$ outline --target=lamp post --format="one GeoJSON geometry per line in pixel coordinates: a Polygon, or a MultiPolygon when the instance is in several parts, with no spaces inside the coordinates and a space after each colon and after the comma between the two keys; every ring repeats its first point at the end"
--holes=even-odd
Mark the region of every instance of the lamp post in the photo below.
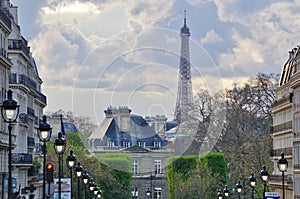
{"type": "Polygon", "coordinates": [[[148,199],[150,199],[151,195],[151,192],[149,188],[148,189],[146,192],[146,196],[147,194],[148,199]]]}
{"type": "Polygon", "coordinates": [[[54,143],[54,148],[57,155],[58,153],[59,160],[58,165],[59,163],[59,169],[58,174],[59,178],[58,185],[58,199],[61,199],[61,171],[62,173],[61,164],[61,157],[64,153],[66,145],[65,141],[62,136],[62,134],[63,133],[59,132],[57,137],[54,143]]]}
{"type": "Polygon", "coordinates": [[[267,166],[263,165],[263,169],[262,169],[260,174],[261,176],[261,178],[264,184],[264,187],[263,198],[265,198],[266,188],[269,175],[268,170],[267,172],[266,167],[267,166]]]}
{"type": "Polygon", "coordinates": [[[99,189],[96,185],[93,190],[94,195],[96,196],[98,192],[99,189]]]}
{"type": "Polygon", "coordinates": [[[77,178],[77,187],[78,185],[77,190],[78,188],[77,192],[78,190],[77,194],[77,198],[80,199],[80,180],[83,170],[82,165],[81,167],[80,162],[77,162],[77,164],[75,170],[77,178]]]}
{"type": "Polygon", "coordinates": [[[251,172],[251,176],[249,177],[250,185],[252,188],[252,199],[254,199],[254,192],[255,188],[254,190],[256,183],[256,179],[253,172],[251,172]]]}
{"type": "Polygon", "coordinates": [[[84,185],[84,191],[85,199],[87,198],[86,187],[88,183],[89,179],[89,175],[86,170],[85,170],[83,174],[82,173],[82,178],[84,185]]]}
{"type": "Polygon", "coordinates": [[[278,160],[277,165],[280,172],[281,170],[282,174],[282,185],[283,199],[285,199],[284,181],[284,172],[287,171],[288,166],[288,162],[287,161],[284,157],[284,153],[282,152],[281,151],[281,156],[278,160]]]}
{"type": "Polygon", "coordinates": [[[97,198],[101,198],[102,194],[100,188],[97,193],[97,198]]]}
{"type": "Polygon", "coordinates": [[[8,199],[12,199],[13,195],[12,190],[12,122],[13,124],[16,120],[18,116],[19,112],[19,106],[17,103],[17,102],[12,96],[13,91],[9,89],[7,93],[8,97],[6,100],[4,100],[1,106],[1,114],[5,122],[8,123],[9,138],[8,157],[8,169],[9,173],[8,178],[8,199]]]}
{"type": "Polygon", "coordinates": [[[46,193],[46,188],[45,190],[46,184],[45,174],[46,172],[46,155],[47,151],[46,146],[46,142],[50,140],[52,129],[48,123],[47,122],[47,116],[44,115],[42,121],[40,121],[39,126],[39,127],[37,130],[38,136],[41,142],[42,140],[43,144],[43,199],[45,199],[46,193]]]}
{"type": "Polygon", "coordinates": [[[242,191],[243,186],[241,184],[239,179],[238,182],[236,185],[236,191],[238,192],[239,198],[240,199],[240,195],[242,191]]]}
{"type": "Polygon", "coordinates": [[[217,195],[218,199],[222,199],[222,195],[223,196],[221,191],[222,190],[218,188],[217,191],[217,195]]]}
{"type": "Polygon", "coordinates": [[[225,197],[229,197],[230,192],[226,184],[225,187],[223,191],[225,197]]]}
{"type": "Polygon", "coordinates": [[[96,186],[94,182],[93,178],[90,178],[89,185],[89,189],[92,194],[93,191],[95,186],[96,186]]]}
{"type": "Polygon", "coordinates": [[[70,154],[71,155],[67,156],[66,162],[67,160],[67,165],[68,165],[70,172],[69,170],[70,174],[70,178],[71,190],[70,195],[71,193],[71,199],[72,197],[73,193],[72,195],[73,189],[72,190],[73,186],[72,173],[76,160],[76,156],[73,154],[73,150],[70,150],[70,154]]]}

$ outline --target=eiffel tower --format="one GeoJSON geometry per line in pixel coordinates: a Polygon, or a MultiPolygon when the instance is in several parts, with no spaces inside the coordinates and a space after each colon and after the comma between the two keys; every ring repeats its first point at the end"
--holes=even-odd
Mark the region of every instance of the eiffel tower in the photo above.
{"type": "Polygon", "coordinates": [[[180,57],[179,76],[178,85],[177,98],[174,117],[175,116],[174,120],[179,124],[183,122],[188,120],[188,114],[190,106],[193,102],[192,97],[192,92],[191,71],[190,60],[189,45],[189,41],[190,33],[189,29],[186,24],[186,11],[184,11],[184,24],[180,31],[181,41],[181,53],[180,57]]]}

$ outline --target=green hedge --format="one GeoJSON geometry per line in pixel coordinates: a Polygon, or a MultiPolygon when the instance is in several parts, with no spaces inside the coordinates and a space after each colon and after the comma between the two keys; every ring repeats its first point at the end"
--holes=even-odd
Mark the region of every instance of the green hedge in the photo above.
{"type": "Polygon", "coordinates": [[[106,176],[104,175],[101,180],[102,182],[101,183],[104,187],[104,191],[103,198],[113,198],[126,199],[131,197],[132,177],[132,161],[130,156],[126,154],[122,153],[108,153],[106,154],[101,154],[97,156],[98,160],[101,162],[103,171],[106,173],[106,176]]]}
{"type": "Polygon", "coordinates": [[[200,196],[206,199],[215,198],[215,191],[217,187],[223,187],[226,183],[226,175],[227,171],[226,162],[223,154],[215,152],[211,152],[200,155],[200,157],[196,156],[188,156],[172,157],[168,159],[167,164],[168,177],[169,197],[171,199],[175,199],[183,197],[185,198],[187,197],[191,198],[191,192],[197,192],[197,187],[191,187],[190,183],[192,182],[199,183],[194,186],[199,186],[198,192],[196,198],[200,196]],[[200,189],[204,187],[205,185],[206,189],[201,189],[201,193],[199,193],[200,189]]]}
{"type": "Polygon", "coordinates": [[[177,181],[177,178],[175,181],[175,176],[179,175],[181,176],[181,180],[183,181],[187,180],[191,171],[195,170],[197,166],[197,162],[198,158],[197,156],[179,156],[181,157],[175,156],[177,157],[172,157],[167,160],[168,183],[169,194],[169,198],[171,199],[175,199],[176,198],[175,189],[177,181]]]}

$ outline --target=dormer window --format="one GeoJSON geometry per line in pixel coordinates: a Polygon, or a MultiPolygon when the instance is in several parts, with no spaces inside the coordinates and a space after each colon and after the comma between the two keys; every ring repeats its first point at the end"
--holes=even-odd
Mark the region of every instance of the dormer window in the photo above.
{"type": "Polygon", "coordinates": [[[114,142],[110,141],[107,143],[108,148],[109,147],[114,147],[114,142]]]}
{"type": "Polygon", "coordinates": [[[126,141],[123,142],[123,147],[127,148],[130,147],[130,142],[126,141]]]}
{"type": "Polygon", "coordinates": [[[145,142],[140,141],[139,143],[138,141],[138,146],[142,148],[146,147],[145,146],[145,142]]]}
{"type": "Polygon", "coordinates": [[[156,141],[156,142],[153,143],[154,148],[160,148],[161,146],[161,142],[156,141]]]}

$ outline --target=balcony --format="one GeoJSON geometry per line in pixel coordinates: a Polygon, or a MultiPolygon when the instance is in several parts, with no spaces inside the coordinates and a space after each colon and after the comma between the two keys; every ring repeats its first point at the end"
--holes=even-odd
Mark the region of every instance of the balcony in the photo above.
{"type": "Polygon", "coordinates": [[[44,104],[47,104],[47,100],[46,96],[41,93],[37,91],[36,92],[36,98],[44,104]]]}
{"type": "Polygon", "coordinates": [[[288,96],[285,96],[279,99],[277,99],[272,103],[271,107],[274,108],[278,106],[282,105],[288,102],[290,103],[291,102],[291,98],[290,95],[286,95],[288,96]]]}
{"type": "Polygon", "coordinates": [[[22,153],[12,153],[12,164],[15,165],[31,165],[33,161],[32,154],[22,153]]]}
{"type": "Polygon", "coordinates": [[[291,121],[278,125],[274,126],[273,129],[273,133],[282,132],[280,131],[288,130],[292,130],[292,121],[291,121]]]}
{"type": "Polygon", "coordinates": [[[35,139],[32,137],[27,137],[27,147],[31,147],[34,148],[35,146],[35,139]]]}
{"type": "Polygon", "coordinates": [[[278,158],[281,154],[281,152],[285,153],[283,154],[287,156],[290,155],[292,155],[292,147],[288,147],[290,148],[275,149],[272,150],[272,154],[273,156],[271,157],[278,156],[278,158]]]}
{"type": "Polygon", "coordinates": [[[37,83],[33,80],[26,76],[27,75],[21,74],[11,73],[9,79],[9,83],[12,84],[21,84],[25,86],[26,87],[33,89],[35,92],[36,96],[35,96],[37,100],[38,100],[44,104],[46,104],[47,100],[46,96],[42,94],[42,93],[37,90],[37,83]]]}
{"type": "Polygon", "coordinates": [[[22,36],[22,39],[21,40],[13,39],[9,39],[8,42],[8,49],[11,50],[17,50],[23,52],[25,56],[29,57],[29,53],[30,51],[28,45],[27,47],[27,42],[22,36]]]}

